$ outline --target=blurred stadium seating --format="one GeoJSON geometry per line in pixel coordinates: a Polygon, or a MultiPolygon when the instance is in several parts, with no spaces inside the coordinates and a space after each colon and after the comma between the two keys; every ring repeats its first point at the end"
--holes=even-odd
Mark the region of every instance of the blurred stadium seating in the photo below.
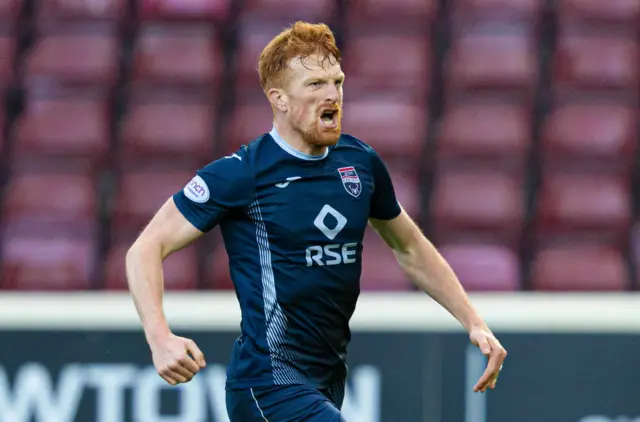
{"type": "MultiPolygon", "coordinates": [[[[265,42],[294,19],[324,21],[334,29],[344,54],[345,84],[344,130],[372,144],[387,161],[400,199],[457,272],[466,288],[473,291],[618,291],[640,287],[640,238],[638,228],[638,118],[640,1],[632,0],[137,0],[0,0],[0,290],[126,289],[122,259],[127,246],[163,201],[190,179],[194,169],[269,130],[271,112],[259,88],[255,65],[265,42]]],[[[226,253],[216,232],[167,260],[165,272],[167,289],[232,289],[226,253]]],[[[382,241],[368,232],[364,247],[363,290],[409,290],[410,286],[382,241]]]]}

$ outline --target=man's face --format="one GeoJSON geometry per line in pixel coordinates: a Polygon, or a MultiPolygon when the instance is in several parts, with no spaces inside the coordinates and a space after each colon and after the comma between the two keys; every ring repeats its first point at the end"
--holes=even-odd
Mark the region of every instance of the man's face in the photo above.
{"type": "Polygon", "coordinates": [[[291,62],[284,78],[283,99],[287,108],[287,119],[292,128],[300,133],[307,144],[322,147],[336,144],[341,134],[341,127],[344,75],[338,62],[333,56],[324,57],[318,53],[304,58],[294,58],[291,62]]]}

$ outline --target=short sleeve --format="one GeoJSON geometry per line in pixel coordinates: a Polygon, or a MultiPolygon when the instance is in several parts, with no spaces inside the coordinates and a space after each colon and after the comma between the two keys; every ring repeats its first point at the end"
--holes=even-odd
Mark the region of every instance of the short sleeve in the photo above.
{"type": "Polygon", "coordinates": [[[184,188],[173,195],[173,199],[178,209],[189,222],[200,231],[207,232],[217,225],[222,218],[231,210],[243,208],[249,205],[253,196],[253,176],[244,157],[237,154],[219,159],[198,170],[192,180],[188,182],[184,188]]]}
{"type": "Polygon", "coordinates": [[[401,209],[396,197],[392,181],[386,166],[380,156],[373,150],[370,151],[371,156],[372,168],[374,180],[374,190],[371,203],[370,217],[382,220],[390,220],[395,218],[401,213],[401,209]]]}

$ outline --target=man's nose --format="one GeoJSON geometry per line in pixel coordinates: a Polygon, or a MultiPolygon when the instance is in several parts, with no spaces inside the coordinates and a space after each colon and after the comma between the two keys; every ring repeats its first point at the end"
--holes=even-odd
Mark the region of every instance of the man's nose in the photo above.
{"type": "Polygon", "coordinates": [[[332,103],[332,104],[338,102],[340,95],[338,87],[334,84],[328,84],[327,92],[325,101],[332,103]]]}

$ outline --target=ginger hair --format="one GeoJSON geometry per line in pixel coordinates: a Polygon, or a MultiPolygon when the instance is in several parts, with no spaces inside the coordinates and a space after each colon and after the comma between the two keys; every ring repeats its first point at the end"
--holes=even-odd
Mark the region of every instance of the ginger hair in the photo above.
{"type": "Polygon", "coordinates": [[[341,53],[336,44],[334,34],[328,26],[322,23],[316,24],[298,21],[274,37],[264,49],[259,57],[259,77],[262,88],[265,93],[274,86],[281,86],[283,82],[283,76],[288,67],[290,60],[296,57],[304,58],[314,54],[320,54],[322,62],[332,56],[337,61],[341,61],[341,53]]]}

